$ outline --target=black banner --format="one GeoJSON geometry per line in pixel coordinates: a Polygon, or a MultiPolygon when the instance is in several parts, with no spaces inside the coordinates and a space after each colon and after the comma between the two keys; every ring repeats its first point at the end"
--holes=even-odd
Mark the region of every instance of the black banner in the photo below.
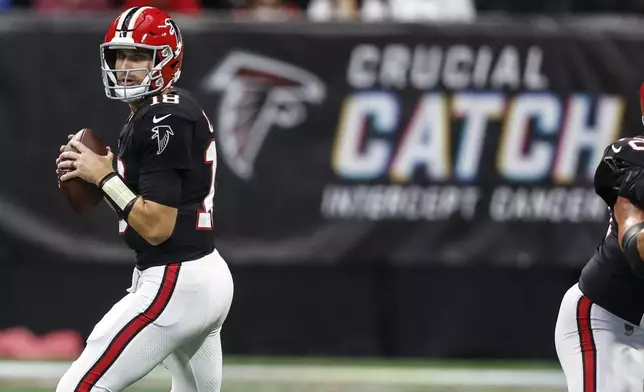
{"type": "MultiPolygon", "coordinates": [[[[291,25],[201,24],[179,19],[185,38],[184,70],[179,85],[196,94],[216,129],[219,156],[215,205],[217,246],[232,263],[305,263],[374,262],[401,264],[443,263],[449,265],[497,264],[514,265],[584,263],[607,228],[606,208],[592,190],[592,174],[605,145],[622,135],[638,133],[641,125],[637,94],[644,65],[640,39],[627,31],[589,34],[585,28],[521,25],[426,26],[412,25],[291,25]]],[[[126,105],[107,101],[102,90],[98,49],[108,22],[62,28],[52,21],[34,30],[26,28],[0,33],[0,42],[8,53],[20,54],[20,62],[0,61],[0,103],[4,152],[0,160],[5,180],[0,197],[0,229],[7,240],[2,251],[27,257],[72,261],[131,262],[133,257],[118,238],[117,220],[105,205],[86,215],[74,215],[56,188],[54,160],[67,135],[87,126],[112,145],[128,114],[126,105]]]]}

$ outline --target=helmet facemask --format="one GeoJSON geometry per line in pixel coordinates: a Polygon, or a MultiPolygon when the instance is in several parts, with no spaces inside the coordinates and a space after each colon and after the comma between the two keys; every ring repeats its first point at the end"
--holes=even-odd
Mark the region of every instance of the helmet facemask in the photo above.
{"type": "Polygon", "coordinates": [[[163,90],[170,85],[165,83],[170,81],[163,80],[162,70],[164,66],[172,60],[172,49],[168,46],[151,46],[142,44],[128,43],[117,43],[111,42],[102,44],[100,48],[103,80],[106,96],[111,99],[120,100],[126,102],[131,102],[139,100],[163,90]],[[128,68],[116,69],[117,50],[144,50],[149,51],[152,56],[152,66],[150,69],[146,68],[128,68]],[[119,84],[119,79],[127,80],[131,72],[144,71],[147,75],[140,83],[129,86],[119,84]],[[119,78],[119,74],[123,74],[121,78],[119,78]]]}

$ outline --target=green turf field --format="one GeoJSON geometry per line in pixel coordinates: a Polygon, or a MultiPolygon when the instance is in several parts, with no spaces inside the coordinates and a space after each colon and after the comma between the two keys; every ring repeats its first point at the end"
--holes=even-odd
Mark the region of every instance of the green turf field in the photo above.
{"type": "MultiPolygon", "coordinates": [[[[360,359],[226,357],[222,392],[467,392],[565,392],[562,375],[556,363],[504,361],[453,361],[360,359]]],[[[67,367],[68,363],[42,362],[22,362],[0,361],[0,392],[36,392],[53,391],[59,377],[67,367]]],[[[170,379],[166,369],[155,370],[146,378],[129,388],[127,392],[154,392],[170,390],[170,379]]]]}
{"type": "MultiPolygon", "coordinates": [[[[524,388],[520,389],[496,388],[491,389],[487,388],[437,387],[422,387],[401,389],[399,388],[393,388],[362,386],[340,386],[312,387],[308,385],[290,385],[284,386],[274,385],[268,388],[264,385],[252,384],[244,385],[224,386],[221,392],[539,392],[565,392],[565,389],[548,389],[536,388],[528,389],[524,388]]],[[[5,392],[52,392],[52,388],[32,388],[0,387],[0,391],[5,392]]],[[[155,389],[131,388],[126,392],[151,392],[170,391],[169,387],[155,389]]]]}

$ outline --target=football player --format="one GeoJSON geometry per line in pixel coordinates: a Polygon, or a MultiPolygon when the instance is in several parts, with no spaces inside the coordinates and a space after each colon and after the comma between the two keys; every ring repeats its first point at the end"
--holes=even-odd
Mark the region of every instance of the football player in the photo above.
{"type": "Polygon", "coordinates": [[[85,349],[58,383],[57,392],[88,391],[119,392],[140,379],[161,363],[171,371],[173,391],[215,392],[220,390],[222,366],[221,330],[230,308],[233,295],[233,282],[227,264],[216,250],[213,233],[213,209],[217,158],[212,126],[195,99],[187,92],[174,86],[180,76],[185,48],[182,35],[176,23],[165,12],[153,7],[144,6],[130,8],[117,17],[110,26],[100,47],[103,80],[106,97],[128,103],[131,113],[119,136],[115,172],[113,164],[114,153],[110,150],[106,156],[98,156],[77,140],[68,142],[78,151],[62,151],[56,163],[61,182],[77,177],[94,184],[102,190],[105,199],[118,215],[120,233],[125,242],[137,255],[130,292],[110,309],[89,335],[85,349]]]}
{"type": "Polygon", "coordinates": [[[555,329],[555,343],[557,355],[566,377],[569,392],[614,392],[641,391],[644,386],[644,285],[644,236],[638,240],[638,232],[644,228],[644,210],[639,209],[644,203],[644,138],[635,137],[621,139],[607,146],[595,173],[594,181],[595,191],[606,203],[610,212],[608,231],[591,258],[582,270],[579,281],[566,292],[561,303],[555,329]]]}

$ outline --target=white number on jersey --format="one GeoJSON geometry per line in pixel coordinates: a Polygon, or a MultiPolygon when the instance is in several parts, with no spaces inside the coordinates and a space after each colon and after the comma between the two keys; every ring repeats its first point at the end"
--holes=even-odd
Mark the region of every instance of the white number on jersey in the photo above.
{"type": "Polygon", "coordinates": [[[644,139],[638,138],[634,138],[628,142],[628,144],[633,150],[640,151],[644,150],[644,139]]]}
{"type": "MultiPolygon", "coordinates": [[[[206,149],[204,162],[211,165],[211,183],[209,192],[203,201],[203,210],[198,211],[197,216],[197,222],[196,226],[197,230],[213,230],[213,218],[212,213],[214,205],[215,184],[215,180],[217,165],[217,157],[216,144],[213,138],[206,149]]],[[[208,123],[210,134],[215,133],[211,123],[206,114],[202,112],[208,123]]]]}
{"type": "Polygon", "coordinates": [[[152,98],[152,102],[150,106],[151,106],[161,103],[159,102],[170,104],[179,104],[180,96],[175,94],[173,95],[162,94],[160,100],[158,95],[153,96],[152,98]]]}
{"type": "Polygon", "coordinates": [[[613,220],[612,211],[609,207],[609,214],[610,214],[607,231],[605,235],[605,239],[609,237],[612,231],[612,224],[613,220]]]}

